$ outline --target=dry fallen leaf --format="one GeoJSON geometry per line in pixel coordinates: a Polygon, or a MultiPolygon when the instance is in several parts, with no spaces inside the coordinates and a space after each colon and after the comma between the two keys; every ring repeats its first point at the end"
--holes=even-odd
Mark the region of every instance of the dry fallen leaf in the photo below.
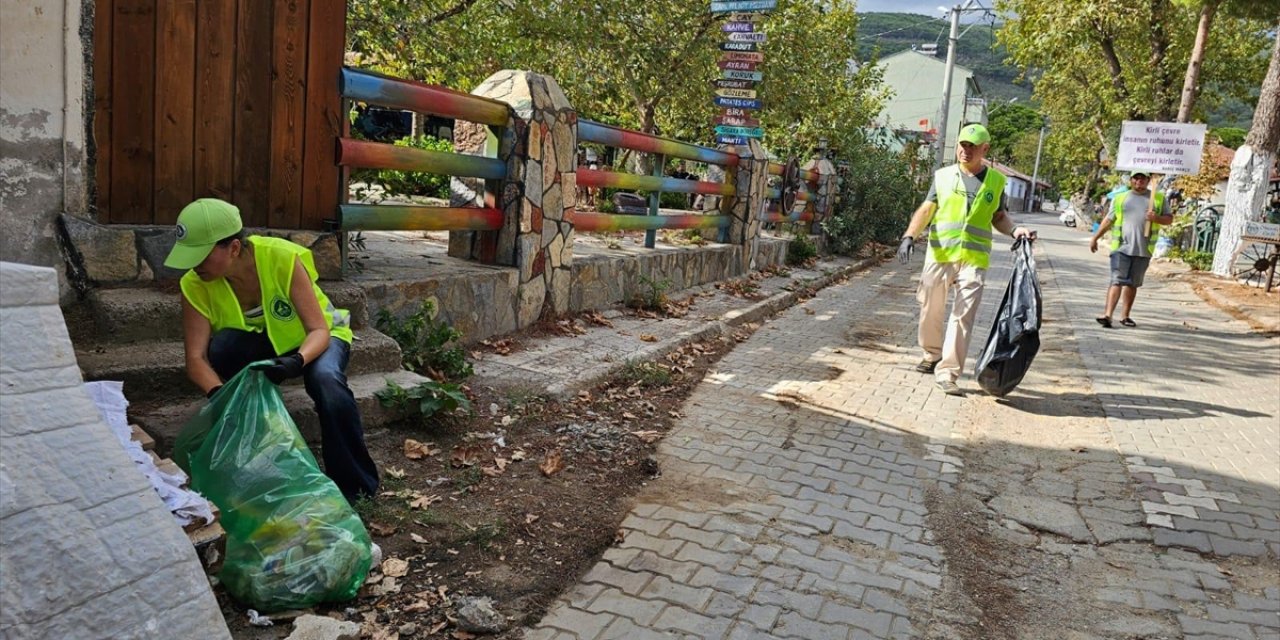
{"type": "Polygon", "coordinates": [[[440,631],[448,625],[448,620],[440,622],[431,628],[428,635],[434,635],[440,631]]]}
{"type": "Polygon", "coordinates": [[[388,558],[382,562],[381,568],[384,575],[391,578],[403,577],[408,573],[409,563],[403,559],[395,558],[388,558]]]}
{"type": "Polygon", "coordinates": [[[443,499],[438,495],[433,495],[427,496],[420,494],[416,494],[409,505],[411,509],[426,509],[433,503],[441,501],[443,499]]]}
{"type": "Polygon", "coordinates": [[[653,430],[643,430],[630,433],[646,444],[652,443],[661,438],[662,434],[661,432],[653,430]]]}
{"type": "Polygon", "coordinates": [[[629,412],[628,412],[623,411],[622,416],[623,418],[629,420],[637,419],[637,416],[629,412]]]}
{"type": "Polygon", "coordinates": [[[537,521],[541,516],[534,514],[530,514],[526,514],[525,519],[525,524],[531,524],[537,521]]]}
{"type": "Polygon", "coordinates": [[[494,459],[494,463],[496,467],[499,471],[503,471],[510,462],[506,458],[496,457],[494,459]]]}
{"type": "Polygon", "coordinates": [[[484,455],[488,452],[488,447],[484,444],[477,443],[469,445],[459,445],[454,448],[451,455],[451,464],[456,467],[468,467],[473,466],[479,462],[480,457],[484,455]]]}
{"type": "Polygon", "coordinates": [[[511,458],[512,461],[521,461],[527,459],[527,454],[523,449],[518,449],[512,453],[511,458]]]}
{"type": "Polygon", "coordinates": [[[408,458],[414,460],[418,460],[436,455],[440,453],[439,449],[434,448],[434,443],[424,443],[411,439],[406,439],[404,443],[404,455],[408,458]]]}
{"type": "Polygon", "coordinates": [[[478,636],[461,630],[457,630],[452,633],[452,637],[456,640],[472,640],[478,636]]]}
{"type": "Polygon", "coordinates": [[[386,475],[392,478],[397,479],[401,479],[405,477],[406,473],[403,469],[396,467],[389,466],[385,468],[386,475]]]}
{"type": "Polygon", "coordinates": [[[416,533],[410,533],[410,537],[413,542],[420,544],[427,544],[430,542],[422,536],[416,533]]]}
{"type": "Polygon", "coordinates": [[[376,537],[385,537],[393,535],[399,530],[397,526],[370,521],[367,525],[369,532],[376,537]]]}
{"type": "Polygon", "coordinates": [[[657,336],[647,334],[640,335],[640,340],[646,342],[657,342],[658,340],[657,336]]]}
{"type": "Polygon", "coordinates": [[[626,535],[624,529],[620,529],[615,532],[613,540],[614,544],[620,544],[624,542],[626,535]]]}
{"type": "Polygon", "coordinates": [[[399,640],[400,638],[398,631],[385,627],[376,627],[370,636],[370,640],[399,640]]]}
{"type": "Polygon", "coordinates": [[[485,476],[490,477],[497,477],[503,475],[503,470],[496,467],[482,467],[481,471],[485,476]]]}
{"type": "Polygon", "coordinates": [[[561,451],[557,450],[550,453],[539,466],[540,471],[546,476],[551,476],[564,468],[563,459],[561,451]]]}

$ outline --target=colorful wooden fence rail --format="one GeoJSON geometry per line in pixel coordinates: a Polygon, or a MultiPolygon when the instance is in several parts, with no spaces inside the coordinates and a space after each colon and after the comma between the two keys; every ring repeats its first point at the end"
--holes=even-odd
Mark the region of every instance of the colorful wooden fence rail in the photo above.
{"type": "Polygon", "coordinates": [[[731,197],[737,194],[734,184],[691,180],[663,176],[662,172],[668,156],[727,167],[736,167],[741,159],[735,154],[586,120],[578,120],[578,142],[589,142],[654,154],[654,174],[649,176],[618,172],[602,171],[579,167],[576,172],[577,185],[584,187],[603,187],[649,191],[649,212],[648,216],[592,213],[575,213],[573,217],[575,228],[586,231],[646,230],[645,246],[652,249],[656,243],[656,229],[722,229],[727,229],[731,221],[730,216],[709,216],[692,214],[663,215],[658,212],[661,192],[672,192],[731,197]]]}
{"type": "MultiPolygon", "coordinates": [[[[791,212],[781,212],[781,201],[782,189],[778,187],[770,187],[766,193],[768,203],[759,218],[765,223],[774,223],[813,222],[817,217],[813,204],[814,194],[819,185],[820,174],[812,170],[800,169],[799,174],[801,182],[791,212]]],[[[784,176],[786,165],[775,162],[768,162],[768,173],[772,176],[784,176]]]]}
{"type": "MultiPolygon", "coordinates": [[[[511,116],[509,107],[504,103],[440,87],[343,67],[340,79],[340,92],[343,98],[388,107],[476,122],[496,127],[506,127],[511,116]]],[[[507,176],[506,163],[496,158],[410,148],[381,143],[341,138],[338,147],[338,163],[344,167],[408,171],[500,181],[507,176]]],[[[491,207],[442,207],[398,205],[341,204],[339,228],[343,230],[424,230],[495,231],[502,227],[503,217],[500,211],[491,207]]]]}

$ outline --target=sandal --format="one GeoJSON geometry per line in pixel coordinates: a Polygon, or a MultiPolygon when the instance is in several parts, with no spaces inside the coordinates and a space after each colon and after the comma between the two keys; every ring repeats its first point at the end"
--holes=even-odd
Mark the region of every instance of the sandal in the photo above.
{"type": "Polygon", "coordinates": [[[1134,321],[1129,318],[1125,318],[1120,321],[1121,325],[1128,327],[1135,327],[1138,325],[1134,321]]]}
{"type": "Polygon", "coordinates": [[[1102,317],[1095,318],[1096,322],[1100,324],[1103,328],[1111,328],[1113,327],[1111,318],[1106,316],[1102,317]]]}

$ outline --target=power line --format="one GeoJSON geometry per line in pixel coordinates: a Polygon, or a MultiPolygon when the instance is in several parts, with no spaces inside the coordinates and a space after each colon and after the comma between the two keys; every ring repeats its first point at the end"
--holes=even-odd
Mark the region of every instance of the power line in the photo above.
{"type": "Polygon", "coordinates": [[[872,38],[876,38],[893,33],[909,29],[938,20],[942,18],[929,18],[929,19],[885,32],[860,37],[855,40],[860,41],[872,38]]]}

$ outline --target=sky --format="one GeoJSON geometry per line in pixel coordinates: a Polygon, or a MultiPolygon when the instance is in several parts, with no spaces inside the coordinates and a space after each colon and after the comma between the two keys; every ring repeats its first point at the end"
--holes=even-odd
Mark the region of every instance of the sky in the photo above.
{"type": "MultiPolygon", "coordinates": [[[[952,0],[857,0],[856,7],[857,12],[875,12],[910,13],[933,17],[943,17],[947,15],[943,12],[938,10],[938,7],[951,7],[964,1],[952,0]]],[[[967,22],[977,19],[983,15],[979,12],[973,12],[962,15],[961,22],[967,22]]],[[[994,4],[994,0],[978,0],[982,7],[991,8],[994,4]]]]}

